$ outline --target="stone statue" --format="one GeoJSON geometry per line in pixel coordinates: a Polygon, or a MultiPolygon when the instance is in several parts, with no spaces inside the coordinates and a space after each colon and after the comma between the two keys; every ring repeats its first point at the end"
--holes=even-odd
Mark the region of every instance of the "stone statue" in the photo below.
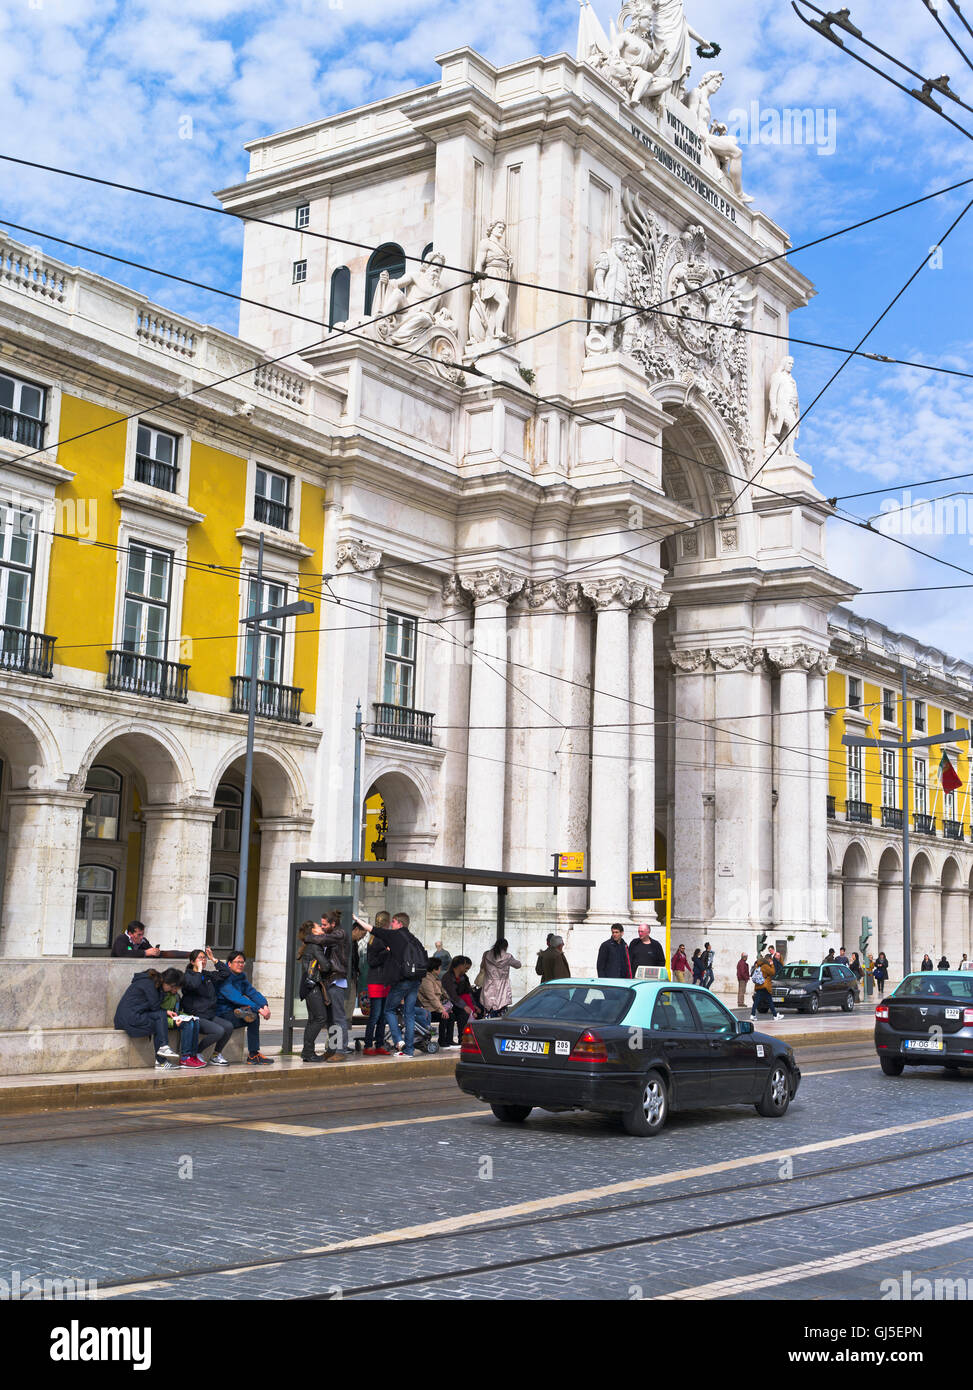
{"type": "Polygon", "coordinates": [[[635,17],[630,28],[614,30],[609,54],[602,69],[607,77],[627,94],[627,102],[633,106],[656,99],[671,86],[666,71],[658,78],[657,71],[665,62],[669,52],[663,48],[656,48],[652,41],[650,21],[646,18],[635,17]]]}
{"type": "Polygon", "coordinates": [[[686,102],[691,118],[690,123],[695,125],[703,143],[716,160],[732,188],[743,202],[753,202],[752,198],[744,194],[742,186],[742,154],[737,140],[728,134],[726,126],[712,120],[710,99],[720,87],[724,79],[722,72],[714,70],[705,74],[698,84],[687,96],[686,102]]]}
{"type": "Polygon", "coordinates": [[[608,37],[585,0],[579,23],[578,57],[600,72],[620,90],[631,105],[660,103],[666,92],[685,102],[686,81],[692,65],[694,39],[711,58],[719,52],[718,45],[710,45],[687,23],[683,0],[625,0],[608,37]]]}
{"type": "Polygon", "coordinates": [[[788,355],[770,379],[768,417],[765,438],[765,449],[768,453],[778,449],[781,455],[792,456],[796,455],[796,444],[800,416],[797,386],[792,374],[794,359],[788,355]]]}
{"type": "Polygon", "coordinates": [[[652,41],[657,49],[665,49],[666,61],[658,70],[658,79],[665,79],[668,87],[677,98],[685,100],[685,89],[693,58],[693,39],[699,45],[710,49],[714,48],[687,23],[684,11],[684,0],[641,0],[639,10],[650,17],[652,41]]]}
{"type": "Polygon", "coordinates": [[[497,220],[488,225],[486,236],[479,243],[474,264],[474,271],[483,277],[474,283],[469,319],[469,344],[478,344],[489,340],[506,341],[509,336],[506,330],[506,317],[510,298],[508,282],[512,275],[513,267],[512,257],[503,239],[506,228],[505,221],[497,220]]]}
{"type": "Polygon", "coordinates": [[[588,353],[602,353],[616,350],[620,344],[623,351],[629,351],[634,338],[635,315],[633,309],[619,306],[632,304],[632,288],[630,272],[625,260],[625,251],[632,245],[624,236],[614,236],[608,249],[600,254],[595,263],[592,284],[587,296],[591,301],[590,328],[585,340],[585,348],[588,353]]]}
{"type": "Polygon", "coordinates": [[[416,345],[433,327],[454,328],[453,317],[441,301],[444,294],[441,285],[444,255],[434,252],[414,270],[395,280],[391,279],[387,271],[381,272],[373,299],[373,316],[379,317],[378,332],[385,341],[400,346],[416,345]]]}

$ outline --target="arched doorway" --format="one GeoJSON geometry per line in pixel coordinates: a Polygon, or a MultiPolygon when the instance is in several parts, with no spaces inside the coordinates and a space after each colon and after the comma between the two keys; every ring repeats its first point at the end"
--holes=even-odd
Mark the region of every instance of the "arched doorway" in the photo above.
{"type": "Polygon", "coordinates": [[[878,918],[878,882],[870,873],[867,855],[863,846],[855,840],[846,848],[842,863],[842,920],[841,943],[849,952],[857,950],[864,919],[869,919],[874,929],[878,918]]]}
{"type": "Polygon", "coordinates": [[[902,962],[902,879],[901,860],[897,851],[890,847],[883,850],[878,867],[878,919],[871,946],[871,953],[876,957],[879,951],[885,951],[890,963],[891,978],[900,978],[902,962]]]}
{"type": "MultiPolygon", "coordinates": [[[[944,863],[941,876],[941,916],[942,920],[941,953],[947,957],[952,967],[956,968],[967,945],[967,889],[958,864],[953,856],[949,856],[944,863]]],[[[936,955],[933,962],[938,964],[940,956],[936,955]]]]}
{"type": "Polygon", "coordinates": [[[407,861],[428,862],[438,838],[430,815],[431,791],[417,771],[386,766],[373,774],[364,800],[363,833],[364,857],[399,862],[407,861]]]}
{"type": "Polygon", "coordinates": [[[934,878],[929,858],[921,851],[914,858],[911,871],[911,928],[912,962],[904,962],[903,969],[916,968],[925,953],[929,953],[934,963],[939,959],[941,935],[940,924],[940,885],[934,878]]]}

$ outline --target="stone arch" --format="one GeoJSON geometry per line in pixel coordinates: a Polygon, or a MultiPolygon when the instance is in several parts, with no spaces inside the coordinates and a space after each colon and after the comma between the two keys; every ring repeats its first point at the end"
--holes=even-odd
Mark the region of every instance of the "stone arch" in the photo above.
{"type": "MultiPolygon", "coordinates": [[[[262,815],[266,817],[282,817],[306,814],[310,802],[305,779],[297,762],[287,748],[257,739],[254,746],[253,775],[254,788],[260,799],[262,815]]],[[[245,744],[236,744],[224,755],[211,780],[207,794],[208,804],[214,805],[217,789],[231,768],[242,776],[246,753],[245,744]]]]}
{"type": "Polygon", "coordinates": [[[78,790],[83,790],[91,766],[108,758],[114,753],[129,763],[145,790],[146,801],[151,804],[178,804],[195,793],[195,778],[191,759],[182,744],[172,731],[161,724],[155,725],[142,721],[119,720],[101,731],[88,747],[73,780],[78,790]]]}
{"type": "Polygon", "coordinates": [[[842,942],[850,951],[857,949],[863,918],[869,918],[874,928],[878,915],[878,883],[871,867],[869,854],[865,845],[860,840],[852,840],[845,848],[841,866],[841,889],[842,893],[841,932],[842,942]]]}
{"type": "Polygon", "coordinates": [[[368,768],[367,796],[377,792],[382,796],[388,819],[387,843],[387,859],[392,862],[399,860],[426,861],[437,843],[438,832],[432,808],[434,804],[433,789],[420,768],[402,766],[389,757],[368,768]]]}
{"type": "Polygon", "coordinates": [[[879,951],[884,951],[889,960],[893,977],[897,977],[901,970],[902,942],[902,877],[901,856],[894,847],[888,846],[882,852],[878,866],[878,920],[871,944],[871,953],[876,957],[879,951]]]}
{"type": "Polygon", "coordinates": [[[968,890],[964,876],[956,859],[950,854],[943,864],[941,878],[942,952],[954,967],[958,965],[962,953],[968,949],[968,890]]]}
{"type": "Polygon", "coordinates": [[[923,954],[929,953],[935,963],[941,952],[941,891],[939,879],[934,873],[930,859],[925,851],[919,850],[913,858],[910,880],[912,961],[904,962],[904,968],[911,969],[920,962],[923,954]]]}
{"type": "Polygon", "coordinates": [[[9,771],[8,787],[12,790],[48,786],[59,777],[63,765],[61,752],[57,740],[47,724],[35,709],[20,704],[0,706],[0,756],[6,761],[9,771]]]}

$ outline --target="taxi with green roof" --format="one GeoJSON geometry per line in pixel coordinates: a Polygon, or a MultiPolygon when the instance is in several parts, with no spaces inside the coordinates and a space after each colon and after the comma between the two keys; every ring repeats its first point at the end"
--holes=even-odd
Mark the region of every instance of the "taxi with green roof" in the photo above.
{"type": "Polygon", "coordinates": [[[618,1116],[628,1134],[650,1136],[661,1132],[671,1111],[751,1103],[762,1117],[780,1118],[797,1092],[801,1074],[792,1049],[784,1040],[754,1031],[752,1021],[740,1021],[708,990],[665,980],[570,978],[542,983],[500,1018],[471,1022],[464,1031],[456,1074],[459,1089],[488,1103],[500,1122],[522,1123],[536,1107],[550,1112],[585,1110],[618,1116]]]}

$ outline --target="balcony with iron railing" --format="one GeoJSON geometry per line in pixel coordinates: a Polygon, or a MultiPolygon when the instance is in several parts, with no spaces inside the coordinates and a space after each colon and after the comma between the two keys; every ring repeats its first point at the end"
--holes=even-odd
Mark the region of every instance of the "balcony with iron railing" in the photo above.
{"type": "Polygon", "coordinates": [[[188,683],[189,665],[169,661],[122,650],[108,650],[109,662],[106,689],[114,691],[183,703],[188,703],[188,683]]]}
{"type": "Polygon", "coordinates": [[[374,736],[431,747],[433,743],[433,726],[434,714],[392,704],[375,702],[374,707],[376,716],[372,731],[374,736]]]}
{"type": "Polygon", "coordinates": [[[290,531],[290,523],[291,507],[285,504],[256,494],[254,498],[254,518],[256,522],[284,531],[290,531]]]}
{"type": "Polygon", "coordinates": [[[867,824],[872,824],[872,804],[858,800],[850,799],[845,802],[846,821],[867,824]]]}
{"type": "Polygon", "coordinates": [[[833,796],[827,795],[827,819],[836,819],[836,798],[833,796]]]}
{"type": "MultiPolygon", "coordinates": [[[[272,682],[257,680],[256,716],[261,718],[294,724],[300,723],[302,689],[272,682]]],[[[250,676],[233,676],[231,680],[231,712],[245,714],[249,712],[250,676]]]]}
{"type": "Polygon", "coordinates": [[[945,838],[956,840],[965,840],[963,822],[944,818],[943,823],[943,834],[945,838]]]}
{"type": "Polygon", "coordinates": [[[895,807],[882,805],[881,810],[881,821],[883,828],[898,830],[902,830],[903,825],[901,809],[895,807]]]}
{"type": "Polygon", "coordinates": [[[45,422],[35,417],[23,414],[6,407],[0,407],[0,437],[36,449],[42,448],[45,430],[45,422]]]}
{"type": "Polygon", "coordinates": [[[8,625],[0,625],[0,670],[50,678],[52,673],[55,638],[8,625]]]}
{"type": "Polygon", "coordinates": [[[175,464],[164,462],[145,455],[137,454],[135,460],[135,476],[137,481],[152,487],[172,493],[176,491],[178,468],[175,464]]]}
{"type": "Polygon", "coordinates": [[[914,830],[918,833],[930,835],[936,835],[935,819],[933,815],[921,813],[915,813],[913,817],[914,830]]]}

